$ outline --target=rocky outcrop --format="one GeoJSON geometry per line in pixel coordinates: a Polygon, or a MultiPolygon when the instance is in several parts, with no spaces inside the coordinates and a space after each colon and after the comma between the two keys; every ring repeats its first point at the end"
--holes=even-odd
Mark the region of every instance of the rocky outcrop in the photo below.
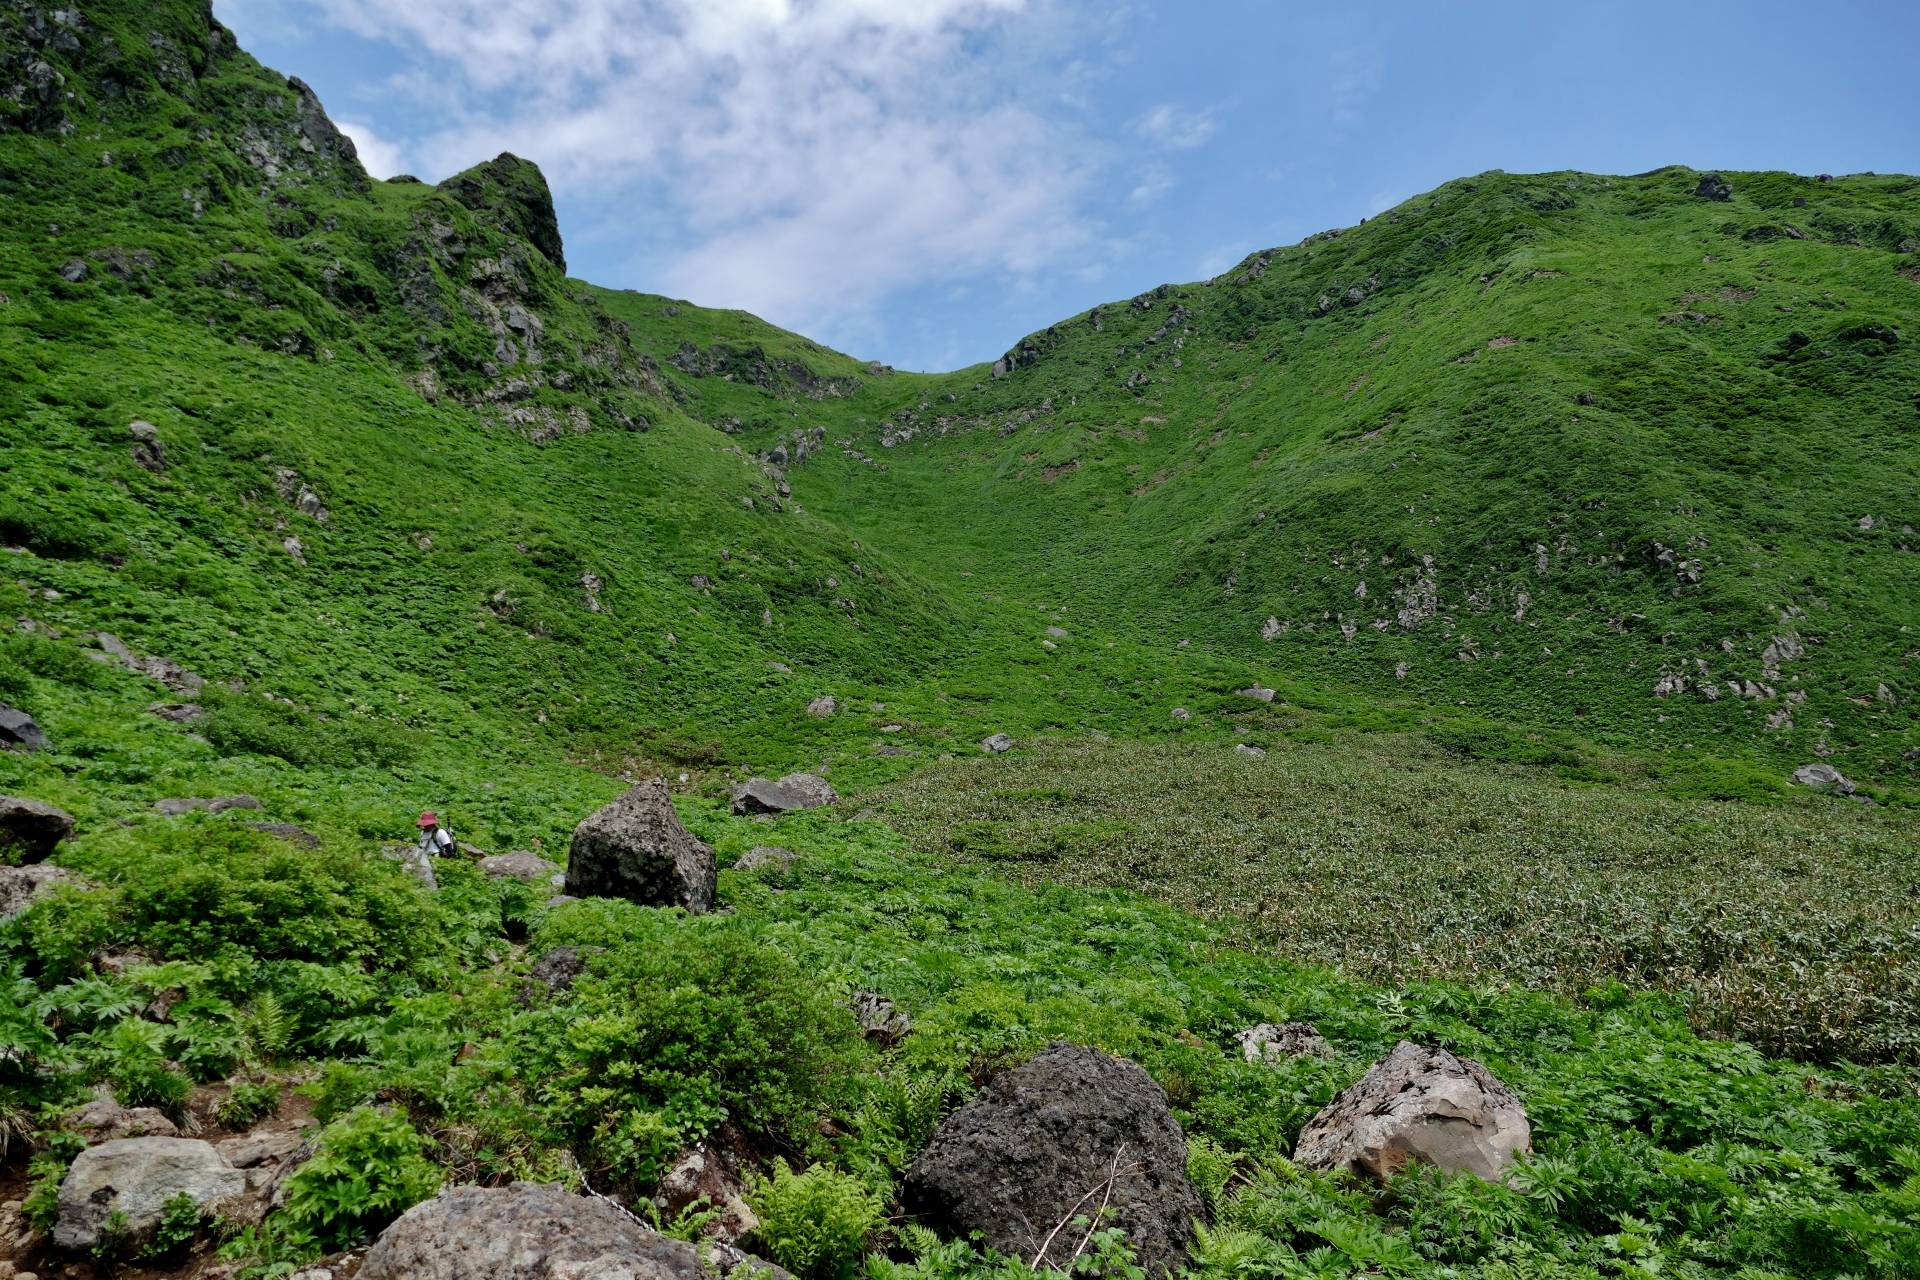
{"type": "Polygon", "coordinates": [[[51,855],[58,844],[72,833],[76,822],[71,815],[52,805],[22,797],[0,796],[0,856],[26,864],[41,862],[51,855]]]}
{"type": "Polygon", "coordinates": [[[1341,1092],[1303,1128],[1293,1158],[1296,1164],[1315,1169],[1341,1169],[1380,1183],[1415,1160],[1452,1172],[1470,1172],[1485,1180],[1498,1180],[1517,1155],[1530,1149],[1530,1126],[1521,1100],[1480,1062],[1403,1040],[1354,1084],[1341,1092]]]}
{"type": "Polygon", "coordinates": [[[112,663],[162,684],[175,691],[193,697],[200,693],[206,683],[202,678],[170,659],[157,656],[137,654],[114,634],[101,632],[92,637],[99,646],[99,651],[85,651],[101,661],[112,663]]]}
{"type": "Polygon", "coordinates": [[[676,814],[664,779],[646,779],[581,822],[572,835],[564,892],[575,897],[613,897],[651,906],[680,906],[697,913],[712,908],[717,870],[713,848],[692,837],[676,814]]]}
{"type": "Polygon", "coordinates": [[[562,1187],[521,1182],[505,1188],[455,1187],[410,1209],[383,1232],[360,1266],[359,1280],[605,1280],[709,1280],[695,1246],[657,1234],[606,1200],[568,1194],[562,1187]]]}
{"type": "Polygon", "coordinates": [[[562,274],[566,271],[563,243],[549,187],[538,165],[506,152],[440,183],[437,189],[451,195],[470,210],[490,216],[502,232],[523,237],[543,253],[562,274]]]}
{"type": "Polygon", "coordinates": [[[735,787],[732,794],[732,812],[737,815],[770,814],[810,809],[832,804],[839,799],[838,794],[824,778],[808,773],[795,773],[784,776],[776,782],[762,778],[754,778],[735,787]]]}
{"type": "Polygon", "coordinates": [[[1832,766],[1823,762],[1816,762],[1798,767],[1792,777],[1796,784],[1816,790],[1852,796],[1857,789],[1856,785],[1832,766]]]}
{"type": "Polygon", "coordinates": [[[0,703],[0,747],[16,747],[30,753],[46,748],[47,740],[34,718],[28,713],[0,703]]]}
{"type": "Polygon", "coordinates": [[[1235,1035],[1244,1059],[1249,1063],[1279,1061],[1308,1056],[1330,1060],[1336,1056],[1333,1048],[1312,1025],[1298,1022],[1290,1022],[1279,1026],[1263,1023],[1249,1028],[1235,1035]]]}
{"type": "Polygon", "coordinates": [[[565,875],[562,867],[527,851],[515,851],[507,854],[482,857],[477,862],[478,868],[491,879],[513,878],[527,882],[552,885],[554,877],[565,875]]]}
{"type": "Polygon", "coordinates": [[[1193,1221],[1206,1213],[1200,1195],[1185,1174],[1186,1143],[1160,1086],[1141,1067],[1090,1048],[1056,1043],[1021,1067],[998,1075],[976,1098],[942,1123],[906,1175],[901,1196],[906,1210],[930,1226],[960,1235],[978,1231],[993,1248],[1028,1262],[1066,1268],[1084,1233],[1060,1225],[1107,1204],[1153,1280],[1180,1268],[1193,1221]]]}
{"type": "Polygon", "coordinates": [[[0,920],[11,919],[27,909],[36,898],[43,896],[59,883],[81,883],[67,869],[44,863],[37,863],[16,867],[0,866],[0,920]]]}
{"type": "Polygon", "coordinates": [[[832,695],[824,695],[810,700],[806,709],[809,715],[821,718],[830,717],[835,714],[838,708],[837,700],[832,695]]]}
{"type": "Polygon", "coordinates": [[[261,802],[252,796],[241,795],[237,796],[205,798],[170,798],[157,801],[152,806],[154,811],[166,816],[179,816],[195,810],[202,810],[210,814],[216,815],[232,809],[258,810],[262,808],[261,802]]]}
{"type": "Polygon", "coordinates": [[[54,1244],[66,1250],[86,1250],[99,1246],[110,1215],[122,1215],[119,1229],[136,1241],[158,1225],[166,1202],[184,1194],[209,1212],[245,1197],[248,1178],[207,1143],[196,1139],[152,1136],[113,1140],[87,1149],[76,1158],[58,1192],[58,1218],[53,1234],[54,1244]]]}

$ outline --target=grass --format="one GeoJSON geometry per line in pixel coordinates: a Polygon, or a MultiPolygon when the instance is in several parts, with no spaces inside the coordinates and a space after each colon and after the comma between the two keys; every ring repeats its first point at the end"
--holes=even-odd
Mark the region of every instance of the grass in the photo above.
{"type": "Polygon", "coordinates": [[[1809,809],[1677,799],[1645,776],[1598,785],[1559,778],[1542,766],[1464,763],[1422,735],[1335,733],[1331,742],[1270,740],[1265,758],[1238,757],[1222,745],[1057,742],[1023,755],[938,764],[886,789],[884,813],[922,849],[1036,884],[1127,887],[1192,911],[1247,948],[1333,966],[1372,982],[1446,981],[1513,986],[1573,996],[1617,984],[1672,993],[1702,1034],[1744,1039],[1778,1055],[1821,1060],[1900,1060],[1916,1052],[1920,874],[1910,822],[1839,799],[1809,809]]]}

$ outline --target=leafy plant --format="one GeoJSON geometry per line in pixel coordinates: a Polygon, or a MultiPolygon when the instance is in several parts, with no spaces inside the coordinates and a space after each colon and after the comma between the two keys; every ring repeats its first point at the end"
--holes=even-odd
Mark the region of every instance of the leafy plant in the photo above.
{"type": "Polygon", "coordinates": [[[761,1223],[755,1234],[762,1252],[802,1280],[836,1280],[852,1274],[864,1251],[867,1238],[879,1229],[885,1218],[884,1205],[860,1180],[824,1165],[814,1165],[796,1175],[783,1159],[777,1159],[770,1179],[757,1179],[748,1192],[748,1202],[761,1223]]]}
{"type": "Polygon", "coordinates": [[[222,1125],[230,1129],[242,1129],[247,1128],[277,1113],[280,1101],[280,1084],[267,1080],[257,1082],[237,1081],[215,1106],[214,1117],[222,1125]]]}
{"type": "Polygon", "coordinates": [[[165,1202],[151,1241],[141,1254],[145,1258],[164,1257],[192,1241],[199,1232],[203,1216],[201,1208],[191,1195],[182,1193],[165,1202]]]}
{"type": "Polygon", "coordinates": [[[412,1205],[436,1193],[444,1173],[422,1155],[423,1141],[401,1113],[362,1107],[333,1122],[322,1133],[312,1158],[287,1179],[284,1218],[290,1231],[301,1233],[328,1250],[348,1247],[380,1229],[412,1205]]]}

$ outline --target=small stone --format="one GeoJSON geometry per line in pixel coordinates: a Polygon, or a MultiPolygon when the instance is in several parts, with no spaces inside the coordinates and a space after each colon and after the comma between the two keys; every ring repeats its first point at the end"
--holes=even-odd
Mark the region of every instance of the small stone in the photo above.
{"type": "Polygon", "coordinates": [[[1190,710],[1184,707],[1176,707],[1170,712],[1171,717],[1175,719],[1184,721],[1192,719],[1190,710]]]}
{"type": "Polygon", "coordinates": [[[0,866],[0,920],[10,919],[22,913],[36,900],[47,895],[55,885],[62,883],[82,883],[64,868],[42,862],[18,867],[0,866]]]}
{"type": "Polygon", "coordinates": [[[1235,754],[1258,758],[1262,758],[1267,754],[1264,750],[1256,746],[1246,743],[1235,743],[1233,750],[1235,754]]]}
{"type": "Polygon", "coordinates": [[[838,709],[837,699],[830,695],[814,698],[809,702],[806,709],[809,715],[822,718],[830,717],[835,714],[838,709]]]}
{"type": "Polygon", "coordinates": [[[563,873],[563,869],[558,865],[527,851],[515,851],[507,854],[481,857],[476,865],[490,879],[514,878],[526,882],[549,881],[553,875],[563,873]]]}
{"type": "Polygon", "coordinates": [[[1251,686],[1237,691],[1240,696],[1256,699],[1265,703],[1272,703],[1276,696],[1276,691],[1256,683],[1251,686]]]}
{"type": "Polygon", "coordinates": [[[799,854],[794,851],[774,846],[758,845],[737,860],[733,869],[739,871],[749,871],[765,867],[775,867],[783,871],[789,868],[799,854]]]}
{"type": "Polygon", "coordinates": [[[1291,1022],[1278,1026],[1262,1023],[1236,1034],[1235,1039],[1240,1046],[1244,1060],[1250,1063],[1282,1061],[1299,1057],[1313,1057],[1330,1060],[1336,1056],[1332,1047],[1310,1023],[1291,1022]]]}
{"type": "Polygon", "coordinates": [[[887,997],[871,992],[856,993],[850,1004],[862,1031],[885,1047],[889,1047],[905,1037],[912,1027],[906,1013],[887,997]]]}
{"type": "Polygon", "coordinates": [[[193,703],[173,703],[157,702],[148,707],[149,712],[163,719],[180,724],[188,724],[204,717],[206,713],[201,705],[193,703]]]}
{"type": "Polygon", "coordinates": [[[981,741],[980,745],[983,751],[989,754],[999,754],[1011,750],[1014,744],[1010,736],[1003,732],[998,732],[981,741]]]}
{"type": "Polygon", "coordinates": [[[83,1136],[89,1145],[122,1139],[147,1136],[176,1137],[179,1131],[172,1121],[158,1110],[151,1108],[127,1108],[118,1103],[102,1085],[102,1096],[67,1116],[63,1123],[64,1127],[83,1136]]]}
{"type": "Polygon", "coordinates": [[[1069,634],[1066,630],[1057,626],[1048,626],[1045,631],[1046,635],[1057,638],[1066,638],[1069,634]]]}

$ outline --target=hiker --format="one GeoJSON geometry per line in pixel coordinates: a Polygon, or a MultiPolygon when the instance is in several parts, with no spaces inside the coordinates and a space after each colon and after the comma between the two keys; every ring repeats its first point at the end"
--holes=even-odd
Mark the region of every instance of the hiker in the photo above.
{"type": "Polygon", "coordinates": [[[441,823],[433,811],[423,811],[416,824],[420,830],[419,848],[428,855],[444,856],[452,854],[456,848],[455,838],[441,823]]]}

